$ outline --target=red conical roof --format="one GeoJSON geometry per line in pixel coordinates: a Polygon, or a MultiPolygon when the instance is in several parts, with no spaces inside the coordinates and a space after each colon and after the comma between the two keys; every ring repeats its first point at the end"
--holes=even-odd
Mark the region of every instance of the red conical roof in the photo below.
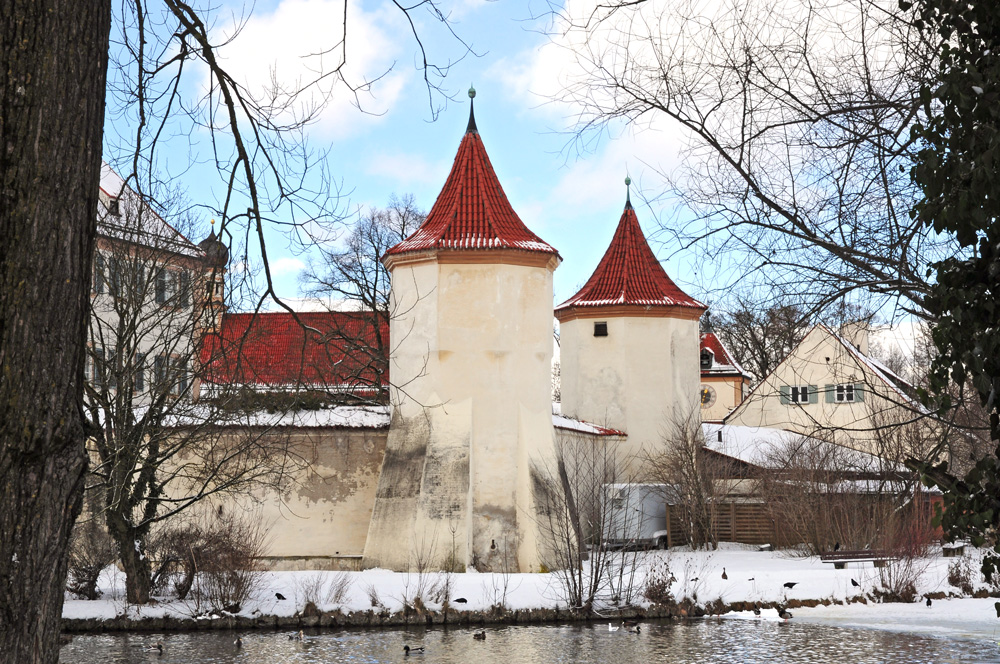
{"type": "Polygon", "coordinates": [[[447,181],[424,222],[410,237],[388,250],[387,256],[427,250],[513,250],[554,255],[558,257],[558,252],[527,228],[512,208],[495,173],[475,125],[474,116],[470,115],[469,127],[460,145],[447,181]]]}
{"type": "MultiPolygon", "coordinates": [[[[579,292],[556,308],[556,314],[568,313],[570,309],[605,307],[639,306],[645,309],[652,307],[683,307],[698,310],[706,310],[706,306],[684,293],[668,276],[651,250],[641,229],[635,212],[630,203],[627,203],[610,245],[591,277],[579,292]]],[[[699,315],[699,311],[691,313],[699,315]]]]}

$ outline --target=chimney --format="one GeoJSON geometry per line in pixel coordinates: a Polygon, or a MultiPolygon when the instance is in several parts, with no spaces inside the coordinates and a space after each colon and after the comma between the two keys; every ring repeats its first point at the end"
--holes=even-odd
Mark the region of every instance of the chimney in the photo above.
{"type": "Polygon", "coordinates": [[[869,325],[867,321],[856,321],[843,324],[840,329],[840,335],[846,340],[852,344],[863,354],[867,356],[869,353],[869,325]]]}

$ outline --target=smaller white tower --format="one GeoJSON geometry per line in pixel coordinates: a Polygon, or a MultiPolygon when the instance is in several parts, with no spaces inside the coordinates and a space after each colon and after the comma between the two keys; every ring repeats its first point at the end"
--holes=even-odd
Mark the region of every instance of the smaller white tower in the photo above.
{"type": "Polygon", "coordinates": [[[560,324],[562,414],[625,431],[628,438],[621,449],[632,479],[642,479],[642,455],[660,448],[673,423],[690,418],[698,425],[699,359],[699,318],[707,307],[683,292],[668,276],[647,244],[628,196],[625,208],[608,250],[588,281],[579,292],[554,310],[560,324]]]}

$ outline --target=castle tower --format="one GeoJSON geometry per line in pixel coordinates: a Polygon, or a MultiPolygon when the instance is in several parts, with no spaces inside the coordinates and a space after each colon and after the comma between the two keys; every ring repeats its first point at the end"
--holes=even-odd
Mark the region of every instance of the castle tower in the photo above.
{"type": "Polygon", "coordinates": [[[706,307],[679,289],[662,268],[645,239],[629,198],[612,240],[597,268],[581,290],[554,310],[560,324],[562,414],[625,431],[628,437],[621,449],[632,479],[643,480],[641,459],[645,453],[657,450],[677,418],[691,418],[698,425],[699,363],[699,319],[706,307]]]}
{"type": "Polygon", "coordinates": [[[423,224],[413,235],[389,250],[383,260],[391,275],[391,425],[362,565],[404,570],[428,564],[433,568],[478,569],[537,571],[541,562],[534,492],[541,472],[555,469],[550,395],[552,276],[561,259],[557,251],[529,230],[513,210],[498,181],[470,111],[469,124],[444,187],[423,224]]]}
{"type": "Polygon", "coordinates": [[[222,241],[220,236],[216,236],[214,226],[216,220],[212,219],[210,235],[200,242],[199,246],[205,254],[205,269],[203,274],[204,294],[204,306],[201,323],[204,332],[216,332],[221,330],[221,319],[226,310],[224,285],[229,255],[228,249],[222,241]]]}

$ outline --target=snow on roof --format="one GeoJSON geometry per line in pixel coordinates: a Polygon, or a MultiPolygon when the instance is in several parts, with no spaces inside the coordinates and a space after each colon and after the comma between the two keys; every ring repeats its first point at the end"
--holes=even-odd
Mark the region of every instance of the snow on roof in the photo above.
{"type": "Polygon", "coordinates": [[[194,424],[204,424],[211,417],[211,423],[219,426],[272,428],[279,427],[318,428],[385,429],[390,423],[389,406],[372,405],[370,406],[337,406],[312,410],[292,410],[284,412],[272,412],[261,410],[248,413],[242,411],[234,412],[227,420],[224,414],[209,410],[207,407],[193,409],[188,413],[176,417],[173,424],[179,426],[194,424]]]}
{"type": "Polygon", "coordinates": [[[627,436],[624,432],[614,429],[571,418],[560,414],[553,413],[552,418],[553,426],[560,429],[601,436],[627,436]]]}
{"type": "Polygon", "coordinates": [[[102,194],[98,214],[98,233],[106,237],[196,258],[204,258],[205,252],[167,222],[106,163],[102,161],[100,188],[102,194]]]}
{"type": "Polygon", "coordinates": [[[708,423],[704,423],[703,428],[706,449],[760,468],[776,470],[788,467],[790,455],[797,454],[814,464],[814,469],[853,472],[883,472],[890,471],[903,472],[907,469],[901,464],[885,460],[878,456],[797,433],[779,429],[708,423]]]}
{"type": "Polygon", "coordinates": [[[717,336],[712,332],[707,332],[701,335],[700,348],[704,350],[710,350],[713,355],[713,363],[711,368],[701,370],[702,375],[732,375],[749,376],[735,359],[717,336]]]}
{"type": "Polygon", "coordinates": [[[284,413],[270,413],[264,412],[254,413],[246,423],[250,426],[282,427],[291,426],[302,428],[343,428],[366,429],[384,429],[388,427],[390,419],[388,406],[337,406],[337,407],[314,410],[302,410],[284,413]]]}
{"type": "Polygon", "coordinates": [[[511,206],[496,175],[474,122],[470,119],[469,129],[462,140],[449,175],[443,188],[423,223],[411,236],[388,250],[387,256],[427,250],[495,250],[510,249],[558,256],[558,252],[527,228],[511,206]]]}
{"type": "Polygon", "coordinates": [[[668,276],[651,250],[641,229],[635,212],[630,203],[627,203],[609,247],[594,272],[584,286],[572,297],[556,307],[556,314],[578,307],[625,306],[660,307],[681,307],[705,310],[706,306],[683,292],[668,276]]]}

